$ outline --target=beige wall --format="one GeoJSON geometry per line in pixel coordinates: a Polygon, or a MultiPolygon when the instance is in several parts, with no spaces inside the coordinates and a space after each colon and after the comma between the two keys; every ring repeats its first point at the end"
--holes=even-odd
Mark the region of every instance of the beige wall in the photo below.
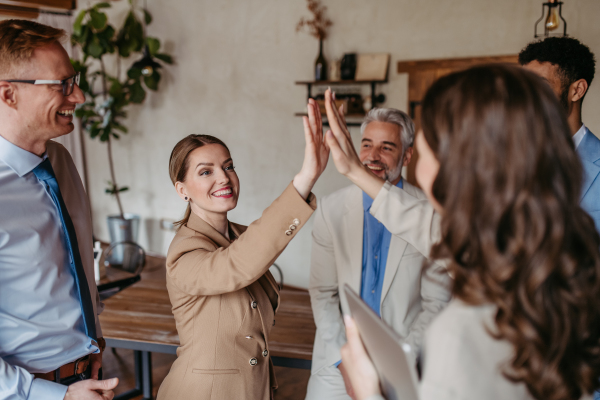
{"type": "MultiPolygon", "coordinates": [[[[165,253],[172,234],[158,229],[159,218],[179,219],[185,205],[176,195],[168,176],[167,165],[170,151],[178,140],[190,133],[204,133],[218,136],[230,145],[241,183],[240,205],[229,216],[232,221],[249,225],[278,196],[299,169],[302,161],[303,137],[301,120],[293,115],[304,107],[305,88],[293,85],[295,80],[310,79],[317,50],[317,41],[305,33],[295,33],[295,24],[301,16],[308,16],[304,0],[189,0],[167,1],[148,0],[148,7],[155,17],[147,32],[162,39],[168,52],[174,55],[177,64],[165,70],[160,92],[151,94],[143,107],[132,107],[127,124],[131,132],[114,145],[119,184],[130,186],[131,191],[122,195],[125,209],[143,216],[140,243],[150,250],[165,253]]],[[[334,25],[324,47],[327,60],[339,59],[345,52],[390,52],[392,62],[389,83],[380,88],[389,98],[385,105],[406,110],[407,76],[396,74],[394,65],[399,60],[515,54],[532,38],[533,24],[541,12],[541,0],[324,0],[334,25]]],[[[109,178],[105,145],[86,139],[90,197],[92,201],[95,234],[107,240],[106,216],[116,212],[116,205],[103,191],[109,178]]],[[[600,2],[596,0],[569,0],[564,11],[571,35],[579,38],[600,56],[600,2]]],[[[310,222],[276,262],[283,268],[287,283],[305,287],[308,283],[311,241],[310,222]]],[[[600,83],[595,81],[585,102],[584,120],[593,132],[600,133],[600,83]]],[[[313,191],[320,197],[347,185],[348,181],[338,175],[331,164],[313,191]]],[[[117,17],[122,18],[127,1],[113,3],[117,17]]],[[[353,135],[357,140],[360,132],[354,128],[353,135]]]]}

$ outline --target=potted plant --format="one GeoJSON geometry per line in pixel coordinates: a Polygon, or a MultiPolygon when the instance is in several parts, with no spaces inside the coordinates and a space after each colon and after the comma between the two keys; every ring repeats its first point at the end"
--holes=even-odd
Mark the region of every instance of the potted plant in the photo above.
{"type": "Polygon", "coordinates": [[[145,9],[139,9],[130,1],[130,9],[122,26],[117,30],[110,24],[103,10],[112,6],[106,2],[101,2],[81,11],[75,19],[71,39],[73,44],[80,47],[82,54],[82,60],[71,60],[76,71],[82,73],[79,86],[86,96],[86,102],[78,107],[75,114],[81,121],[81,126],[91,137],[106,143],[108,154],[108,164],[111,178],[105,192],[115,197],[120,214],[107,217],[112,242],[137,241],[137,232],[139,228],[139,216],[123,212],[120,194],[128,190],[127,186],[120,186],[117,182],[113,159],[112,146],[114,141],[119,139],[121,134],[126,134],[128,130],[124,123],[129,105],[142,103],[146,96],[146,89],[156,91],[161,78],[159,70],[162,66],[156,59],[168,64],[172,64],[172,57],[167,54],[159,52],[161,46],[159,39],[147,36],[144,28],[152,22],[152,15],[145,9]],[[132,64],[123,75],[121,71],[123,59],[137,55],[143,56],[140,60],[132,64]],[[116,71],[113,75],[106,69],[105,60],[109,57],[116,58],[116,71]]]}
{"type": "Polygon", "coordinates": [[[326,7],[321,4],[320,0],[307,0],[307,8],[313,14],[313,19],[309,20],[302,17],[295,28],[297,32],[307,28],[309,32],[309,34],[319,40],[319,53],[315,63],[315,68],[314,72],[316,81],[322,81],[327,80],[327,63],[323,55],[323,42],[327,35],[327,29],[333,25],[332,21],[325,16],[326,7]]]}

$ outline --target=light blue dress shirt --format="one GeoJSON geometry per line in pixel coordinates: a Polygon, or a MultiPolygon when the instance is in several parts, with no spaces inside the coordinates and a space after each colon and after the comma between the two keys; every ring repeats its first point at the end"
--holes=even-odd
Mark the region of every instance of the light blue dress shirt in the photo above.
{"type": "Polygon", "coordinates": [[[35,379],[31,373],[48,372],[97,350],[85,333],[82,315],[73,275],[69,266],[68,254],[58,211],[51,198],[32,171],[43,159],[14,145],[0,136],[0,399],[63,400],[67,386],[40,379],[35,379]]]}
{"type": "MultiPolygon", "coordinates": [[[[363,253],[361,288],[361,297],[379,316],[383,284],[387,259],[391,240],[391,233],[385,228],[383,224],[370,214],[370,208],[373,203],[373,199],[363,192],[363,205],[364,213],[363,236],[363,253]]],[[[404,187],[402,178],[396,186],[400,188],[404,187]]]]}

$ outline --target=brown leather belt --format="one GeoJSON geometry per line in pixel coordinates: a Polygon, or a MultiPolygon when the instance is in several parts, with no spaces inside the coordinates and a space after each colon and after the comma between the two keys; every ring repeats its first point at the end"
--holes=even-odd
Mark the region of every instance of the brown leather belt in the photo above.
{"type": "Polygon", "coordinates": [[[66,364],[62,366],[56,370],[45,373],[36,373],[32,374],[37,378],[40,378],[46,380],[53,381],[57,381],[60,379],[65,379],[77,374],[80,374],[86,371],[90,363],[90,359],[89,354],[73,362],[66,364]]]}

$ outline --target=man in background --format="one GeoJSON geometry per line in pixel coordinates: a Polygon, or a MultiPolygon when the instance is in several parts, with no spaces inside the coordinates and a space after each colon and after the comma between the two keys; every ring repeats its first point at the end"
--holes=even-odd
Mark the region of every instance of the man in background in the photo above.
{"type": "MultiPolygon", "coordinates": [[[[314,224],[309,291],[317,330],[312,359],[312,371],[307,390],[307,400],[343,400],[353,398],[353,391],[345,375],[340,350],[346,341],[342,312],[349,313],[343,287],[347,282],[376,313],[380,315],[412,348],[414,354],[419,354],[424,331],[434,316],[442,310],[450,299],[449,278],[443,267],[435,264],[423,273],[422,266],[430,250],[429,237],[410,243],[393,235],[369,212],[374,200],[353,185],[324,197],[318,206],[314,224]]],[[[361,128],[360,159],[372,172],[416,198],[426,200],[424,193],[401,178],[402,167],[409,164],[413,150],[414,124],[405,113],[394,109],[374,109],[369,112],[361,128]]],[[[406,221],[407,226],[419,226],[426,221],[406,221]]],[[[414,237],[421,237],[415,232],[414,237]]]]}
{"type": "Polygon", "coordinates": [[[573,37],[550,37],[541,41],[530,43],[519,53],[519,62],[523,67],[536,73],[545,79],[553,90],[563,106],[565,110],[576,150],[580,157],[584,172],[583,182],[580,205],[594,220],[596,227],[600,232],[600,179],[596,179],[600,171],[600,140],[582,123],[582,103],[595,74],[595,60],[594,55],[589,48],[573,37]]]}
{"type": "Polygon", "coordinates": [[[99,381],[104,343],[98,318],[102,308],[94,281],[90,205],[77,171],[67,149],[50,140],[73,131],[73,114],[76,104],[84,102],[84,96],[77,84],[79,79],[59,41],[65,37],[64,31],[30,21],[4,20],[0,24],[0,171],[0,398],[39,400],[81,399],[110,400],[119,379],[99,381]]]}

